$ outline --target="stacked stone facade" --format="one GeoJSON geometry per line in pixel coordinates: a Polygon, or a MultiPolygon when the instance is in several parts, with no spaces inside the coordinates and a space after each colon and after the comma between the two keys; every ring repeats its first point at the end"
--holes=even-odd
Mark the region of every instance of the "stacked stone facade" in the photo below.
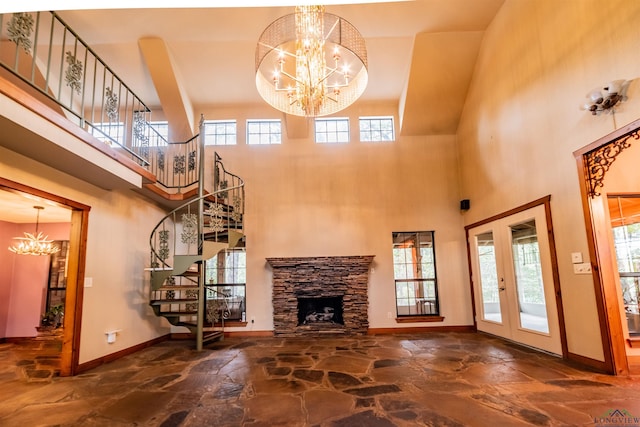
{"type": "Polygon", "coordinates": [[[369,268],[374,256],[337,256],[331,257],[266,258],[273,270],[273,288],[274,332],[276,336],[288,337],[332,334],[365,335],[368,329],[368,292],[369,268]],[[344,325],[316,323],[305,325],[298,325],[298,297],[342,297],[344,325]]]}

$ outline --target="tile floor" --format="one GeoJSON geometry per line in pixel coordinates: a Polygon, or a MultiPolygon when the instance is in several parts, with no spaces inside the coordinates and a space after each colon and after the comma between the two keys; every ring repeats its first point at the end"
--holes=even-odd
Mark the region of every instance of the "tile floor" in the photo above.
{"type": "Polygon", "coordinates": [[[493,426],[612,426],[607,420],[593,421],[616,409],[640,417],[640,378],[606,376],[573,367],[559,359],[482,334],[466,333],[429,334],[300,339],[270,338],[228,338],[198,353],[190,341],[167,341],[75,377],[65,378],[46,375],[49,358],[33,361],[38,354],[30,344],[0,344],[0,427],[68,426],[143,426],[290,427],[493,426]]]}

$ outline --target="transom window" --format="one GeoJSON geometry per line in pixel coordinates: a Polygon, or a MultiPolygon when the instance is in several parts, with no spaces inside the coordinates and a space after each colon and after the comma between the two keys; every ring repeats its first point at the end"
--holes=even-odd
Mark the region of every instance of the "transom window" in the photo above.
{"type": "Polygon", "coordinates": [[[317,118],[315,121],[315,139],[316,143],[348,143],[350,138],[349,127],[349,118],[317,118]]]}
{"type": "Polygon", "coordinates": [[[393,258],[397,313],[398,317],[407,316],[439,316],[439,305],[436,275],[434,236],[434,231],[419,231],[417,232],[396,232],[392,233],[393,245],[393,258]]]}
{"type": "Polygon", "coordinates": [[[156,121],[147,123],[152,130],[149,133],[149,146],[158,146],[163,145],[167,142],[169,142],[169,127],[167,121],[156,121]]]}
{"type": "Polygon", "coordinates": [[[281,144],[282,139],[281,122],[280,120],[247,120],[247,144],[252,145],[277,144],[281,144]]]}
{"type": "Polygon", "coordinates": [[[393,117],[362,117],[359,119],[360,135],[360,141],[371,142],[394,141],[395,139],[393,117]]]}
{"type": "Polygon", "coordinates": [[[149,122],[149,126],[154,129],[157,133],[167,141],[169,140],[169,129],[168,122],[166,121],[152,121],[154,122],[149,122]]]}
{"type": "Polygon", "coordinates": [[[124,124],[121,122],[107,122],[103,123],[97,123],[90,125],[89,130],[90,133],[99,140],[109,145],[115,142],[120,145],[124,145],[124,124]]]}
{"type": "Polygon", "coordinates": [[[214,121],[205,121],[204,125],[205,141],[205,145],[236,145],[237,137],[237,128],[235,120],[216,120],[214,121]]]}

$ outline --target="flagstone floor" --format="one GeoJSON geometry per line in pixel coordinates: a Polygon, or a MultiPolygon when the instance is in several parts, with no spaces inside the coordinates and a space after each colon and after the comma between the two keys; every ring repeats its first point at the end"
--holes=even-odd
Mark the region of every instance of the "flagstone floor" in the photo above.
{"type": "Polygon", "coordinates": [[[559,359],[482,334],[467,333],[427,334],[302,339],[280,338],[228,338],[198,353],[190,341],[167,341],[74,377],[64,378],[46,375],[47,358],[35,363],[33,345],[0,343],[0,427],[68,426],[132,426],[301,427],[526,426],[613,426],[613,419],[603,419],[608,414],[640,417],[640,378],[607,376],[579,369],[559,359]]]}

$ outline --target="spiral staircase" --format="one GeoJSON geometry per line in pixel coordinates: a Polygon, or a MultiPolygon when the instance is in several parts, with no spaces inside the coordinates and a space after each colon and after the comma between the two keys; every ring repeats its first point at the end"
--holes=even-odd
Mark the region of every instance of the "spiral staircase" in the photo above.
{"type": "Polygon", "coordinates": [[[151,269],[150,304],[156,315],[164,317],[173,325],[186,327],[195,335],[196,347],[200,351],[207,342],[224,339],[224,322],[229,313],[226,304],[228,296],[218,292],[212,284],[205,283],[206,263],[221,251],[244,245],[243,223],[244,209],[244,181],[237,176],[226,171],[220,157],[215,153],[213,175],[213,191],[206,192],[200,183],[204,183],[204,145],[200,143],[198,195],[168,213],[155,227],[150,235],[151,259],[151,269]]]}

